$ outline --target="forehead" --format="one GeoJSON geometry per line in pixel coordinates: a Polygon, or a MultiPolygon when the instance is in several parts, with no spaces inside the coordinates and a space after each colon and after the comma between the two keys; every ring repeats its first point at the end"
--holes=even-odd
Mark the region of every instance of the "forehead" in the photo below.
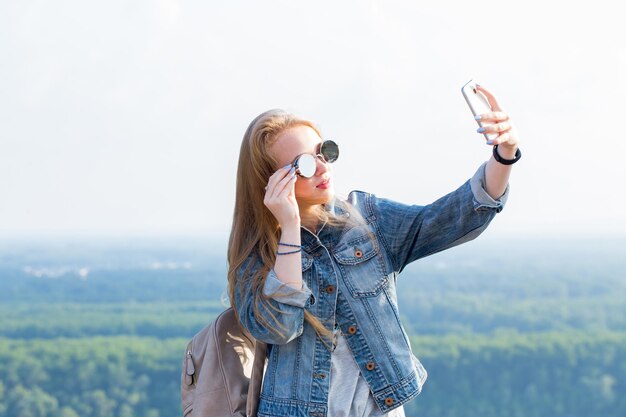
{"type": "Polygon", "coordinates": [[[288,129],[281,133],[277,138],[275,142],[271,147],[270,150],[279,163],[279,166],[283,166],[292,162],[298,156],[304,153],[315,153],[319,144],[321,143],[321,139],[315,130],[307,126],[298,126],[288,129]]]}

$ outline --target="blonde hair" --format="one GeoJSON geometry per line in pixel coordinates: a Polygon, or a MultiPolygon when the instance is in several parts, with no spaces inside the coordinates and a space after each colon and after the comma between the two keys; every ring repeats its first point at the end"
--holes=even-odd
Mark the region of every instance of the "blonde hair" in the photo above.
{"type": "MultiPolygon", "coordinates": [[[[249,284],[254,297],[253,304],[254,315],[261,325],[282,336],[285,329],[274,314],[277,309],[269,303],[268,297],[261,291],[265,283],[266,276],[275,263],[278,244],[281,232],[279,224],[274,216],[264,204],[265,187],[270,176],[278,169],[276,160],[269,150],[281,133],[288,129],[299,126],[306,126],[311,128],[321,137],[320,131],[312,122],[279,109],[273,109],[259,115],[249,125],[244,135],[240,150],[236,180],[236,195],[233,219],[227,254],[229,266],[228,273],[228,292],[231,304],[237,314],[235,295],[236,285],[249,284]],[[252,275],[241,269],[250,256],[257,257],[261,265],[252,275]],[[268,312],[271,322],[260,311],[268,312]],[[242,282],[240,276],[247,282],[242,282]]],[[[332,336],[332,332],[323,325],[321,321],[305,308],[304,318],[322,339],[332,336]]],[[[326,223],[326,227],[342,227],[346,221],[327,212],[320,204],[316,209],[318,217],[326,223]]]]}

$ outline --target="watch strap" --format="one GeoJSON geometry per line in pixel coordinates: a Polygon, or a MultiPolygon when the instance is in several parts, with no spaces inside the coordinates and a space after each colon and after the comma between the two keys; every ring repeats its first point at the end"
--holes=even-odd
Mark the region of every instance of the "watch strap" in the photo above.
{"type": "Polygon", "coordinates": [[[515,154],[514,159],[505,159],[501,157],[497,151],[498,146],[496,143],[493,148],[493,155],[495,160],[500,163],[506,165],[511,165],[515,163],[521,159],[521,151],[518,147],[515,154]]]}

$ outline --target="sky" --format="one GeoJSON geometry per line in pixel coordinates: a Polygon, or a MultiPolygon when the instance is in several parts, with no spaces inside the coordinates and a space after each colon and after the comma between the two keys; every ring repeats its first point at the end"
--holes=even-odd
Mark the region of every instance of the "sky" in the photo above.
{"type": "Polygon", "coordinates": [[[324,136],[339,143],[342,155],[332,168],[338,194],[345,196],[354,188],[407,203],[427,204],[462,185],[491,154],[459,90],[471,77],[492,90],[518,130],[523,158],[513,166],[508,204],[485,233],[497,236],[625,236],[626,143],[622,124],[626,107],[626,30],[615,2],[533,1],[294,1],[196,1],[152,0],[100,2],[23,0],[0,2],[0,237],[30,237],[60,235],[203,235],[218,238],[227,237],[232,220],[238,152],[244,131],[254,117],[270,108],[282,108],[317,122],[324,136]]]}

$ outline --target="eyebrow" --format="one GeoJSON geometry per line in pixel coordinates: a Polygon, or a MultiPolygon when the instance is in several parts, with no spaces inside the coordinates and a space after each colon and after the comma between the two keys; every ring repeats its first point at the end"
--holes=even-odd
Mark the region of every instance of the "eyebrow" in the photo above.
{"type": "MultiPolygon", "coordinates": [[[[313,153],[317,156],[321,151],[321,146],[323,142],[319,142],[315,149],[315,153],[313,153]]],[[[295,160],[303,154],[300,154],[294,158],[293,160],[295,163],[295,160]]]]}

